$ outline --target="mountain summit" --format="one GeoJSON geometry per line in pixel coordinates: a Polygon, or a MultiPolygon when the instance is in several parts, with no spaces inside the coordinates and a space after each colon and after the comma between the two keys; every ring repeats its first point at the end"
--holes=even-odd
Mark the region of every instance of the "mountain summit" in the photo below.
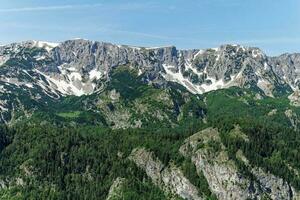
{"type": "Polygon", "coordinates": [[[109,80],[109,74],[112,69],[124,65],[138,70],[140,74],[145,74],[145,81],[152,82],[163,85],[163,81],[172,81],[180,84],[187,88],[190,92],[199,94],[232,86],[247,87],[255,87],[261,90],[265,95],[272,96],[279,92],[290,92],[299,88],[300,80],[300,54],[287,54],[277,57],[268,57],[259,48],[245,47],[238,45],[223,45],[218,48],[202,50],[179,50],[174,47],[151,48],[135,47],[77,39],[56,44],[44,42],[32,41],[12,44],[0,47],[1,81],[16,87],[27,86],[27,89],[38,88],[46,94],[55,97],[62,95],[74,95],[78,96],[97,92],[101,87],[103,81],[109,80]]]}
{"type": "Polygon", "coordinates": [[[268,57],[259,48],[245,47],[238,45],[223,45],[217,48],[201,50],[179,50],[172,46],[168,47],[154,48],[135,47],[80,39],[64,41],[58,44],[36,41],[30,41],[0,46],[0,76],[1,98],[0,104],[2,121],[7,121],[11,115],[9,110],[18,109],[22,104],[23,99],[18,97],[21,93],[36,102],[44,104],[50,99],[58,99],[64,96],[75,95],[75,96],[88,95],[101,91],[106,87],[106,83],[111,79],[110,75],[113,70],[121,66],[136,70],[144,83],[152,84],[161,88],[166,87],[168,82],[174,82],[183,86],[193,94],[201,94],[215,90],[235,86],[243,88],[250,88],[256,90],[259,94],[272,97],[297,92],[300,85],[300,54],[286,54],[276,57],[268,57]]]}

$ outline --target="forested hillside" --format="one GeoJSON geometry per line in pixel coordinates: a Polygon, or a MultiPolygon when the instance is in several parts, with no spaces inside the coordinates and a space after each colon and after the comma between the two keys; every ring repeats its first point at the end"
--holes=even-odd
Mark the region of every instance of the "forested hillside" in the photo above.
{"type": "MultiPolygon", "coordinates": [[[[1,199],[108,199],[110,189],[114,182],[119,178],[124,181],[119,192],[114,198],[127,199],[152,199],[183,198],[178,194],[166,191],[151,179],[145,171],[128,158],[134,149],[144,147],[166,166],[177,166],[183,174],[197,189],[199,196],[205,199],[217,199],[203,173],[197,169],[189,157],[183,156],[179,151],[185,140],[199,131],[209,127],[213,127],[219,129],[221,141],[208,143],[214,151],[218,152],[221,146],[225,146],[229,159],[233,161],[238,168],[238,173],[259,184],[260,180],[254,175],[250,168],[258,167],[288,182],[298,192],[300,188],[299,166],[299,147],[300,143],[298,117],[300,113],[299,108],[290,105],[287,97],[283,96],[279,98],[263,97],[259,98],[255,91],[233,87],[229,89],[219,90],[202,95],[194,96],[174,83],[167,89],[156,88],[139,82],[134,72],[121,70],[115,73],[113,80],[102,93],[89,96],[75,97],[67,97],[60,102],[44,110],[39,110],[30,117],[16,122],[8,126],[3,125],[1,129],[0,190],[1,199]],[[236,155],[240,150],[250,163],[246,164],[236,155]],[[117,118],[123,126],[116,126],[113,116],[117,118]],[[145,109],[143,113],[139,110],[141,106],[145,109]],[[141,121],[138,126],[135,121],[141,121]]],[[[271,191],[261,190],[260,196],[273,199],[270,195],[271,191]]]]}
{"type": "Polygon", "coordinates": [[[249,199],[300,200],[300,116],[298,80],[296,69],[299,65],[297,56],[269,58],[256,48],[247,48],[237,45],[224,45],[217,49],[197,50],[178,50],[174,47],[156,48],[138,48],[81,40],[71,40],[54,47],[46,43],[28,42],[0,47],[0,122],[0,199],[71,199],[96,199],[119,200],[163,199],[214,200],[249,199]]]}

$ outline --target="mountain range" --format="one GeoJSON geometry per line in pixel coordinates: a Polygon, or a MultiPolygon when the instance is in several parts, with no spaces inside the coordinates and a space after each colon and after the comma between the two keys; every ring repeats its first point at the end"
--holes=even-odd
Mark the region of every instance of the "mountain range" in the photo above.
{"type": "Polygon", "coordinates": [[[281,199],[300,200],[300,194],[300,136],[300,54],[285,54],[275,57],[266,56],[260,48],[237,45],[223,45],[217,48],[205,49],[180,50],[173,46],[165,47],[139,47],[80,39],[56,43],[37,41],[28,41],[0,46],[0,199],[215,199],[225,200],[238,199],[281,199]]]}
{"type": "MultiPolygon", "coordinates": [[[[249,86],[257,87],[263,91],[266,95],[272,96],[277,87],[286,87],[287,91],[296,90],[299,86],[300,73],[299,64],[299,54],[286,54],[276,57],[268,57],[258,48],[245,47],[238,45],[223,45],[218,48],[202,50],[178,50],[174,47],[151,48],[135,47],[77,39],[63,42],[59,44],[35,41],[30,41],[2,46],[0,50],[1,60],[1,65],[8,66],[19,63],[23,73],[30,72],[34,75],[43,77],[50,83],[48,88],[45,83],[39,85],[47,88],[43,91],[56,95],[74,95],[78,96],[95,92],[99,89],[98,84],[92,82],[97,81],[102,78],[107,81],[110,72],[113,68],[124,65],[137,69],[140,74],[145,74],[148,82],[153,81],[163,82],[162,79],[177,82],[184,86],[193,93],[201,94],[209,91],[232,86],[249,86]],[[22,67],[22,62],[26,62],[22,67]]],[[[11,76],[13,84],[16,77],[11,76]]],[[[15,85],[23,83],[16,81],[15,85]]],[[[5,81],[4,76],[1,80],[5,81]]]]}
{"type": "Polygon", "coordinates": [[[276,57],[268,57],[259,48],[245,47],[238,45],[223,45],[218,48],[202,50],[179,50],[174,47],[150,48],[136,47],[77,39],[63,42],[58,44],[36,41],[30,41],[0,46],[0,59],[1,113],[1,122],[8,122],[12,115],[5,113],[12,109],[17,110],[22,105],[12,95],[16,95],[14,91],[20,90],[33,100],[39,103],[46,103],[48,98],[57,99],[64,96],[73,95],[77,96],[88,95],[99,92],[105,87],[105,83],[110,80],[110,74],[113,69],[123,66],[137,70],[139,75],[142,75],[143,82],[156,85],[163,88],[168,81],[178,83],[194,94],[202,94],[214,90],[236,86],[244,88],[254,88],[259,94],[272,97],[285,94],[298,94],[300,83],[300,54],[286,54],[276,57]]]}

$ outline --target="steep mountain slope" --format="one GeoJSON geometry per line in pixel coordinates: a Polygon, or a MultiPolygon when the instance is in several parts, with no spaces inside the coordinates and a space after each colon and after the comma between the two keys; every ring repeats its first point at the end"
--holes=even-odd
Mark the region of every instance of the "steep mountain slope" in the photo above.
{"type": "MultiPolygon", "coordinates": [[[[131,128],[118,129],[112,125],[108,126],[101,122],[100,117],[105,115],[96,116],[92,113],[83,112],[79,114],[75,112],[79,107],[77,102],[87,102],[82,96],[69,99],[60,107],[53,108],[54,113],[46,111],[32,116],[30,120],[19,121],[15,126],[0,129],[0,180],[1,186],[0,193],[1,199],[52,199],[85,199],[106,199],[115,196],[121,199],[170,199],[174,198],[195,199],[299,199],[300,182],[299,149],[299,122],[292,125],[295,120],[299,120],[300,112],[299,108],[291,106],[286,98],[268,98],[256,99],[256,92],[235,87],[229,89],[213,91],[200,96],[189,103],[183,103],[177,120],[176,114],[166,114],[176,108],[171,106],[165,110],[157,109],[168,117],[175,115],[171,120],[151,121],[156,118],[150,108],[141,115],[132,116],[128,119],[117,119],[115,123],[127,122],[130,126],[130,120],[139,120],[144,115],[152,118],[140,128],[134,128],[134,122],[131,128]],[[230,177],[231,182],[225,182],[226,177],[230,177]],[[196,115],[202,111],[203,115],[196,115]]],[[[153,100],[143,92],[141,96],[124,96],[120,93],[119,101],[124,98],[124,107],[116,109],[121,111],[137,104],[131,103],[144,97],[142,106],[150,106],[153,100]]],[[[181,99],[181,95],[188,99],[186,91],[177,88],[177,96],[170,99],[181,99]]],[[[164,108],[170,103],[164,97],[162,103],[159,97],[155,105],[160,102],[164,108]]],[[[162,93],[160,88],[153,89],[149,92],[156,95],[162,93]]],[[[90,99],[89,105],[100,96],[96,95],[90,99]]],[[[115,102],[116,98],[106,98],[106,102],[115,102]]],[[[141,84],[145,88],[135,90],[147,91],[147,85],[141,84]]],[[[128,81],[117,80],[123,85],[128,81]]],[[[116,93],[109,92],[111,96],[115,97],[116,93]]],[[[116,92],[126,90],[117,88],[116,92]]]]}
{"type": "Polygon", "coordinates": [[[276,74],[277,74],[282,77],[286,82],[290,84],[293,89],[299,89],[300,79],[300,54],[296,53],[298,54],[284,54],[280,56],[276,57],[270,58],[270,62],[272,66],[274,66],[275,71],[276,69],[276,74]]]}
{"type": "Polygon", "coordinates": [[[13,61],[17,62],[43,76],[51,82],[53,88],[66,95],[71,94],[76,95],[89,94],[98,89],[93,82],[103,77],[108,78],[108,74],[113,68],[118,66],[127,65],[136,69],[141,73],[146,73],[147,81],[152,81],[158,79],[162,76],[178,82],[182,84],[193,92],[198,93],[208,92],[210,90],[227,87],[234,85],[242,86],[253,83],[266,90],[263,84],[268,84],[276,88],[276,84],[280,85],[289,84],[291,87],[296,88],[299,74],[298,70],[297,59],[298,55],[284,55],[277,58],[269,58],[256,48],[248,48],[237,45],[225,45],[215,49],[201,50],[178,50],[174,47],[154,48],[144,48],[114,45],[109,43],[104,43],[80,40],[67,41],[55,46],[43,46],[37,42],[32,41],[19,44],[14,44],[2,47],[1,54],[2,64],[11,66],[13,61]],[[282,81],[282,75],[286,75],[286,79],[282,81]]]}
{"type": "Polygon", "coordinates": [[[20,110],[26,106],[22,99],[14,96],[23,93],[31,101],[37,104],[44,104],[64,96],[72,95],[79,96],[100,92],[106,87],[106,83],[111,79],[110,75],[113,69],[122,66],[126,66],[137,71],[143,82],[164,88],[169,80],[178,83],[194,94],[200,94],[214,90],[234,86],[253,89],[266,96],[277,96],[291,93],[298,90],[299,85],[299,54],[285,55],[274,58],[269,58],[258,49],[236,45],[225,45],[215,49],[199,50],[178,50],[174,47],[154,48],[146,48],[115,45],[108,43],[88,41],[78,39],[55,44],[33,41],[8,45],[0,47],[1,101],[1,122],[9,122],[13,116],[8,110],[20,110]],[[21,90],[22,92],[14,92],[14,90],[21,90]]]}
{"type": "MultiPolygon", "coordinates": [[[[248,199],[246,198],[255,199],[262,199],[268,197],[272,199],[298,199],[300,196],[293,187],[283,180],[271,174],[265,172],[260,168],[251,166],[241,150],[237,150],[236,155],[228,155],[228,152],[222,142],[219,132],[215,129],[208,128],[186,139],[185,144],[180,149],[181,153],[186,156],[190,156],[199,171],[203,172],[208,181],[211,190],[216,194],[219,199],[248,199]],[[239,169],[239,165],[243,165],[249,170],[248,174],[242,173],[239,169]],[[233,160],[237,158],[238,164],[233,160]]],[[[230,137],[237,138],[245,142],[249,142],[248,136],[243,133],[237,125],[229,134],[230,137]]]]}

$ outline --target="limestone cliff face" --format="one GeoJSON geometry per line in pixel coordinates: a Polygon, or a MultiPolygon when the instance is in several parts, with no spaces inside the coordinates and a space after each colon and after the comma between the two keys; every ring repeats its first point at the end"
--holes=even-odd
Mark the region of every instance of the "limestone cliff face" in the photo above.
{"type": "Polygon", "coordinates": [[[296,90],[288,97],[290,101],[290,104],[297,107],[300,107],[300,92],[298,89],[296,90]]]}
{"type": "Polygon", "coordinates": [[[117,45],[109,43],[78,39],[63,42],[59,44],[53,44],[35,41],[16,43],[0,47],[0,66],[8,67],[0,71],[0,80],[19,86],[28,83],[41,86],[43,90],[54,96],[65,95],[78,95],[90,94],[99,90],[104,82],[110,79],[109,74],[114,68],[125,65],[134,68],[144,75],[145,82],[153,82],[159,85],[164,85],[166,81],[176,82],[187,88],[190,92],[199,94],[218,89],[232,86],[247,87],[257,87],[266,95],[273,96],[276,91],[285,92],[290,92],[299,88],[300,73],[299,64],[299,54],[288,54],[273,58],[266,56],[259,48],[245,47],[238,45],[223,45],[218,48],[201,50],[178,50],[175,46],[156,48],[133,47],[124,45],[117,45]]]}
{"type": "Polygon", "coordinates": [[[122,195],[124,184],[126,184],[126,180],[127,179],[123,178],[117,177],[119,178],[116,178],[111,186],[107,197],[106,200],[121,200],[123,199],[123,195],[122,195]]]}
{"type": "Polygon", "coordinates": [[[212,128],[208,128],[188,138],[180,149],[180,152],[185,156],[190,156],[198,171],[202,171],[207,180],[210,187],[211,191],[217,195],[218,199],[223,200],[227,200],[258,199],[262,199],[265,197],[276,200],[286,199],[295,200],[299,199],[299,195],[291,185],[282,179],[263,171],[262,169],[250,166],[249,162],[241,152],[237,155],[247,166],[251,168],[251,172],[255,178],[255,181],[251,180],[247,177],[240,173],[236,165],[233,160],[229,159],[225,148],[221,141],[218,130],[212,128]]]}
{"type": "Polygon", "coordinates": [[[259,48],[245,47],[238,45],[223,45],[217,48],[201,50],[180,50],[173,46],[157,48],[134,47],[80,39],[66,41],[57,44],[35,41],[30,41],[0,46],[0,93],[3,97],[0,101],[0,122],[8,122],[12,118],[11,110],[21,109],[24,100],[16,98],[20,93],[36,102],[44,104],[54,99],[59,99],[64,96],[73,95],[79,96],[97,93],[102,91],[111,79],[111,72],[116,68],[123,66],[136,70],[139,74],[143,83],[152,84],[158,87],[167,87],[169,81],[178,83],[194,94],[202,94],[214,90],[235,86],[255,89],[260,95],[275,96],[281,94],[293,94],[290,98],[292,105],[299,105],[298,94],[300,75],[299,54],[287,54],[273,58],[266,56],[259,48]]]}
{"type": "MultiPolygon", "coordinates": [[[[203,173],[209,185],[211,192],[215,194],[219,200],[237,200],[260,199],[285,200],[299,200],[300,193],[293,188],[288,182],[270,173],[265,172],[263,169],[251,165],[240,149],[236,154],[236,158],[243,162],[248,168],[253,178],[241,173],[235,161],[229,158],[226,148],[222,143],[219,133],[216,129],[208,128],[193,135],[185,140],[179,151],[184,156],[190,158],[195,165],[198,173],[203,173]]],[[[154,156],[154,154],[143,148],[138,148],[133,150],[129,158],[139,167],[142,168],[155,184],[168,194],[175,194],[185,199],[202,199],[206,198],[198,195],[197,189],[183,174],[175,165],[166,166],[154,156]]],[[[248,139],[246,135],[240,131],[239,127],[236,127],[230,134],[236,137],[239,137],[247,141],[248,139]]]]}
{"type": "Polygon", "coordinates": [[[213,192],[217,195],[218,199],[222,199],[227,200],[232,199],[242,199],[253,198],[258,195],[257,192],[257,185],[252,186],[256,188],[252,190],[249,187],[251,184],[249,180],[239,174],[238,170],[233,161],[229,159],[224,147],[221,143],[218,131],[210,128],[205,130],[200,133],[194,135],[187,139],[185,144],[180,148],[180,152],[186,156],[190,155],[193,161],[197,168],[197,170],[202,171],[207,180],[211,190],[213,192]],[[208,145],[213,140],[217,146],[218,144],[217,150],[213,149],[213,147],[208,145]],[[202,148],[198,149],[200,145],[204,146],[202,148]]]}
{"type": "Polygon", "coordinates": [[[276,72],[278,75],[283,77],[283,79],[290,83],[293,86],[291,87],[298,88],[299,90],[300,84],[300,55],[299,53],[295,53],[293,54],[284,54],[280,56],[270,58],[270,64],[275,67],[274,68],[276,72]]]}
{"type": "Polygon", "coordinates": [[[197,188],[193,185],[190,182],[177,167],[173,166],[164,166],[161,161],[156,158],[152,153],[143,148],[138,148],[133,150],[129,158],[131,160],[136,163],[136,165],[145,171],[148,176],[152,179],[153,183],[160,187],[164,191],[169,195],[167,196],[177,195],[183,199],[194,200],[200,200],[202,199],[198,194],[197,188]]]}

